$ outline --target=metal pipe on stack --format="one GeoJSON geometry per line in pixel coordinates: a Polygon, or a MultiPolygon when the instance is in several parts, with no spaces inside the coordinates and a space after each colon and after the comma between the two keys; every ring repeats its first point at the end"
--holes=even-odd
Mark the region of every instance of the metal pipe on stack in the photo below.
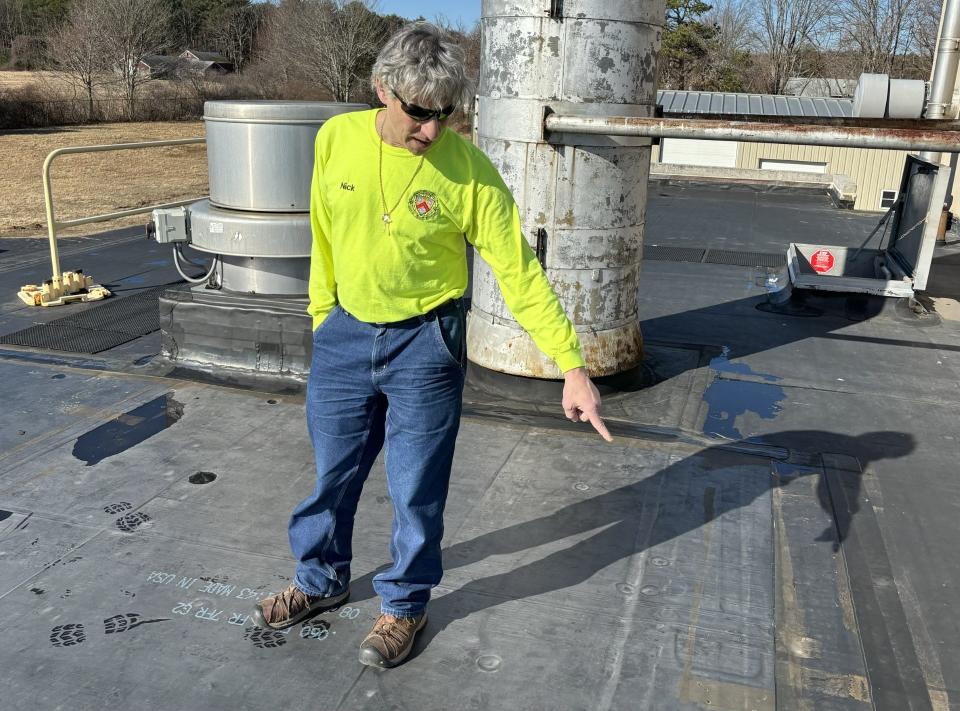
{"type": "MultiPolygon", "coordinates": [[[[479,102],[478,143],[495,164],[518,202],[524,231],[578,333],[591,376],[614,375],[638,366],[643,354],[637,304],[650,158],[649,138],[544,133],[546,115],[653,117],[655,112],[657,56],[665,10],[663,1],[611,0],[483,0],[483,55],[479,102]]],[[[490,268],[478,258],[474,266],[473,297],[468,326],[468,352],[472,363],[493,371],[527,377],[558,378],[561,372],[541,353],[509,313],[490,268]]]]}
{"type": "MultiPolygon", "coordinates": [[[[958,77],[958,64],[960,64],[960,0],[945,0],[943,8],[930,84],[930,93],[924,118],[931,119],[953,118],[947,113],[953,104],[954,92],[958,77]]],[[[935,163],[940,163],[940,153],[927,151],[921,154],[922,159],[935,163]]]]}

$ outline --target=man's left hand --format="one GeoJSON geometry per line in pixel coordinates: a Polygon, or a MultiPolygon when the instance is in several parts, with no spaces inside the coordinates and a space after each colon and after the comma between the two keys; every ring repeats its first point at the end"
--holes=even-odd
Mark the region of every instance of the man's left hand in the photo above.
{"type": "Polygon", "coordinates": [[[599,434],[608,442],[614,441],[600,416],[601,399],[598,391],[587,375],[584,367],[578,367],[564,373],[565,382],[562,399],[562,406],[568,419],[575,422],[590,422],[599,434]]]}

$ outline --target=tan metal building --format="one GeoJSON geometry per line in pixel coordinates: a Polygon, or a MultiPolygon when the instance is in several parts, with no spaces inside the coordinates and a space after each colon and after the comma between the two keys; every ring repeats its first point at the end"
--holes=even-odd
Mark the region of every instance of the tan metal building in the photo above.
{"type": "MultiPolygon", "coordinates": [[[[652,155],[655,162],[728,168],[733,179],[739,170],[774,170],[846,176],[857,184],[854,210],[883,211],[896,199],[906,155],[904,151],[816,146],[665,139],[652,155]]],[[[682,91],[659,91],[658,101],[666,117],[692,116],[698,114],[789,116],[833,117],[850,116],[852,112],[852,100],[839,98],[792,97],[767,95],[682,91]]],[[[955,196],[950,211],[957,215],[960,210],[960,202],[955,196]]],[[[952,155],[953,163],[956,171],[956,155],[952,155]]]]}
{"type": "Polygon", "coordinates": [[[820,172],[831,175],[840,174],[852,179],[858,185],[853,209],[873,211],[886,209],[896,200],[904,164],[907,153],[902,151],[798,145],[741,143],[738,147],[736,168],[742,168],[791,170],[817,168],[809,172],[820,172]]]}

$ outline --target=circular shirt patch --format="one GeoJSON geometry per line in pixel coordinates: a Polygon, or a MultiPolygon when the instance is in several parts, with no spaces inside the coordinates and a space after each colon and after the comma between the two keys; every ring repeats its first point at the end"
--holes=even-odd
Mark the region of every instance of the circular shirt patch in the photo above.
{"type": "Polygon", "coordinates": [[[424,190],[419,190],[413,194],[408,202],[408,206],[412,214],[417,218],[421,220],[431,220],[437,218],[440,214],[440,205],[436,195],[432,192],[424,190]]]}

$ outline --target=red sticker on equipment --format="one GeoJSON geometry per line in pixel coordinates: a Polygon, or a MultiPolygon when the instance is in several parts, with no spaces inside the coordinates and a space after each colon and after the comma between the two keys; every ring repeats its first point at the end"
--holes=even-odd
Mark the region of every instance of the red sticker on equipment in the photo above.
{"type": "Polygon", "coordinates": [[[810,263],[813,269],[820,274],[828,271],[833,268],[835,261],[834,257],[830,251],[824,249],[820,249],[813,253],[810,259],[810,263]]]}

